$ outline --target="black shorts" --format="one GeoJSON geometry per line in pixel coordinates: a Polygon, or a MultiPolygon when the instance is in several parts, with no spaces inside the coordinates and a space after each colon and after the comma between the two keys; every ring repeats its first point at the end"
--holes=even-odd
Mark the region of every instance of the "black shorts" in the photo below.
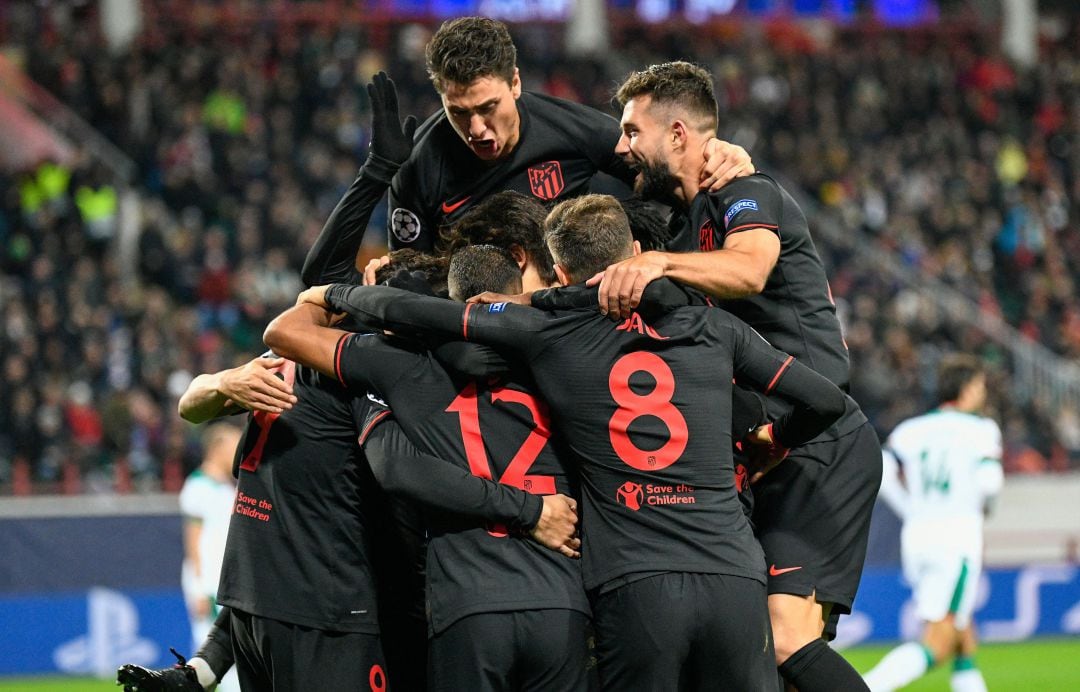
{"type": "Polygon", "coordinates": [[[476,614],[462,618],[431,638],[429,645],[429,690],[455,692],[463,690],[472,692],[495,691],[585,691],[588,653],[586,635],[587,615],[578,611],[562,609],[534,610],[476,614]]]}
{"type": "Polygon", "coordinates": [[[669,572],[640,579],[597,596],[593,604],[599,674],[603,689],[615,691],[727,690],[776,692],[777,677],[765,586],[756,580],[730,575],[669,572]]]}
{"type": "Polygon", "coordinates": [[[332,632],[305,627],[244,613],[233,609],[231,613],[232,636],[237,675],[242,689],[262,692],[304,690],[346,690],[381,692],[389,688],[379,634],[332,632]]]}
{"type": "Polygon", "coordinates": [[[881,449],[877,436],[869,424],[865,424],[837,440],[808,444],[793,450],[780,465],[754,486],[754,528],[766,556],[769,594],[814,595],[819,603],[832,603],[834,615],[849,613],[861,577],[866,551],[872,511],[882,477],[881,449]]]}

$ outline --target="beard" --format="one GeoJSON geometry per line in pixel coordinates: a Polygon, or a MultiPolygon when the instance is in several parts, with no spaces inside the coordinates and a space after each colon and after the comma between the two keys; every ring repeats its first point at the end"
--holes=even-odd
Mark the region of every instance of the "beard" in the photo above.
{"type": "Polygon", "coordinates": [[[653,162],[644,160],[639,163],[641,178],[637,191],[643,199],[660,201],[670,205],[675,198],[674,192],[679,187],[679,179],[672,173],[667,161],[653,162]]]}

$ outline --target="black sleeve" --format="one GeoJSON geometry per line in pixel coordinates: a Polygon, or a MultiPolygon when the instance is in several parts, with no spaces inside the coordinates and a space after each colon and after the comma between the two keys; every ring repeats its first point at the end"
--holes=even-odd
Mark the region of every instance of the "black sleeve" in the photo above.
{"type": "Polygon", "coordinates": [[[726,238],[732,234],[756,228],[765,228],[779,234],[783,205],[782,199],[778,185],[768,176],[757,174],[736,179],[717,192],[709,193],[710,216],[714,219],[714,231],[716,239],[715,247],[722,247],[726,238]]]}
{"type": "Polygon", "coordinates": [[[734,372],[739,383],[748,384],[767,395],[776,395],[793,404],[793,409],[773,424],[773,439],[785,447],[790,448],[804,444],[823,432],[844,414],[846,395],[828,379],[796,361],[793,357],[777,350],[746,324],[729,315],[724,314],[733,332],[734,372]]]}
{"type": "Polygon", "coordinates": [[[392,250],[407,248],[429,253],[433,250],[438,231],[435,218],[430,216],[420,195],[421,185],[415,180],[416,152],[414,149],[414,157],[402,167],[391,183],[388,201],[388,247],[392,250]]]}
{"type": "Polygon", "coordinates": [[[435,346],[431,351],[439,362],[447,368],[466,375],[479,378],[500,375],[506,373],[510,368],[508,361],[496,351],[481,344],[458,341],[450,341],[435,346]]]}
{"type": "Polygon", "coordinates": [[[736,384],[733,388],[733,395],[731,423],[733,440],[738,441],[755,428],[768,422],[768,416],[766,400],[763,395],[746,387],[736,384]]]}
{"type": "Polygon", "coordinates": [[[399,339],[391,341],[383,335],[370,333],[347,333],[338,341],[334,356],[334,375],[342,385],[354,391],[372,390],[379,397],[385,399],[387,391],[406,373],[413,371],[424,357],[421,346],[415,344],[409,350],[409,342],[399,339]]]}
{"type": "Polygon", "coordinates": [[[206,637],[194,657],[202,658],[208,664],[218,681],[221,681],[234,664],[233,649],[233,642],[231,636],[231,611],[227,606],[223,606],[220,610],[206,637]]]}
{"type": "Polygon", "coordinates": [[[505,524],[516,531],[529,531],[539,522],[543,506],[542,499],[523,490],[472,475],[468,471],[440,458],[421,453],[408,439],[397,423],[392,420],[384,420],[374,428],[364,444],[364,451],[373,474],[382,487],[390,493],[398,494],[436,509],[492,522],[505,524]]]}
{"type": "MultiPolygon", "coordinates": [[[[643,292],[640,309],[647,316],[656,316],[684,306],[705,304],[703,296],[667,278],[661,278],[648,284],[643,292]]],[[[532,307],[544,310],[576,309],[591,307],[599,310],[599,301],[598,297],[599,285],[587,288],[583,283],[569,286],[537,290],[531,296],[532,307]]]]}
{"type": "Polygon", "coordinates": [[[306,286],[334,283],[360,283],[361,275],[355,268],[356,257],[372,213],[385,192],[396,166],[378,157],[370,157],[331,214],[304,261],[301,277],[306,286]]]}
{"type": "Polygon", "coordinates": [[[598,286],[587,287],[583,283],[562,287],[558,287],[538,290],[532,293],[530,298],[532,307],[544,310],[563,310],[592,307],[599,309],[598,286]]]}
{"type": "Polygon", "coordinates": [[[544,313],[522,306],[502,303],[487,305],[458,303],[443,299],[421,296],[384,286],[355,286],[336,284],[326,290],[326,302],[336,311],[344,311],[369,324],[376,324],[398,333],[412,335],[429,335],[484,343],[527,358],[540,352],[544,346],[541,332],[545,322],[544,313]]]}

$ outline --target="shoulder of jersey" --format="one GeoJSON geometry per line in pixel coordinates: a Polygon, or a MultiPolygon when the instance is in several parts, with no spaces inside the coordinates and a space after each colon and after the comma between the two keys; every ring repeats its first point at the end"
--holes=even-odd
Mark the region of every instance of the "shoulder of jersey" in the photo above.
{"type": "MultiPolygon", "coordinates": [[[[602,127],[605,122],[609,126],[616,126],[617,121],[610,115],[589,106],[557,97],[533,92],[523,92],[521,99],[524,106],[529,109],[530,117],[544,119],[569,115],[575,118],[575,123],[590,124],[602,127]]],[[[564,127],[567,123],[561,119],[557,124],[564,127]]]]}
{"type": "Polygon", "coordinates": [[[760,190],[764,186],[779,187],[778,183],[772,178],[766,174],[759,172],[750,175],[734,179],[728,183],[718,191],[709,192],[709,198],[718,202],[726,202],[732,195],[736,196],[747,193],[753,190],[760,190]]]}

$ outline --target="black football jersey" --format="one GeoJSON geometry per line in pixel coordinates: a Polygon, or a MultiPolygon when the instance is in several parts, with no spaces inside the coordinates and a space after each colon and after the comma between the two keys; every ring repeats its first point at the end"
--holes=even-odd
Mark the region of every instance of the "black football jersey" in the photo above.
{"type": "MultiPolygon", "coordinates": [[[[722,248],[728,236],[750,229],[763,228],[776,232],[781,242],[780,256],[761,293],[741,299],[716,301],[717,305],[745,321],[777,349],[791,354],[845,391],[849,386],[851,364],[822,262],[814,245],[805,215],[792,196],[770,177],[761,173],[735,180],[716,192],[702,192],[693,200],[681,230],[668,246],[673,251],[710,251],[722,248]]],[[[846,415],[825,437],[849,433],[867,420],[852,400],[846,415]]],[[[785,403],[774,398],[769,401],[771,415],[777,416],[787,409],[785,403]]]]}
{"type": "Polygon", "coordinates": [[[593,309],[547,312],[515,305],[459,305],[443,300],[413,296],[390,288],[334,286],[326,294],[331,306],[399,331],[436,331],[514,351],[533,372],[537,387],[551,407],[559,435],[581,467],[583,555],[586,588],[602,587],[605,583],[638,572],[677,571],[732,574],[765,581],[764,557],[738,501],[732,457],[731,416],[733,377],[810,409],[828,398],[835,412],[789,438],[782,429],[776,434],[787,444],[802,443],[824,430],[843,411],[845,395],[821,376],[773,348],[744,323],[725,312],[707,307],[679,307],[648,322],[637,312],[622,323],[614,323],[593,309]]]}
{"type": "MultiPolygon", "coordinates": [[[[549,443],[550,429],[548,408],[532,391],[532,385],[518,374],[497,378],[479,378],[448,372],[427,350],[400,339],[371,335],[351,334],[341,338],[335,358],[339,380],[351,387],[366,387],[392,407],[396,419],[420,451],[469,469],[474,475],[514,486],[534,494],[572,493],[565,467],[549,443]]],[[[581,564],[522,537],[510,536],[506,525],[479,525],[476,521],[445,513],[431,516],[427,571],[429,627],[436,634],[462,617],[476,613],[564,607],[589,613],[582,585],[581,564]]]]}
{"type": "Polygon", "coordinates": [[[292,408],[279,414],[251,413],[238,452],[239,471],[236,500],[228,536],[217,601],[246,613],[328,631],[378,633],[376,594],[368,551],[368,527],[361,498],[364,478],[357,432],[368,410],[332,378],[286,360],[279,373],[292,385],[298,401],[292,408]]]}
{"type": "Polygon", "coordinates": [[[393,249],[408,247],[428,251],[433,248],[441,229],[451,224],[475,203],[494,193],[511,190],[530,195],[542,202],[553,202],[589,192],[599,171],[625,183],[618,185],[628,193],[634,174],[613,151],[620,136],[620,127],[615,119],[592,108],[554,97],[524,92],[517,102],[520,118],[520,135],[518,143],[507,158],[493,163],[479,160],[454,130],[443,111],[432,116],[418,130],[412,155],[392,180],[389,202],[389,246],[393,249]]]}

